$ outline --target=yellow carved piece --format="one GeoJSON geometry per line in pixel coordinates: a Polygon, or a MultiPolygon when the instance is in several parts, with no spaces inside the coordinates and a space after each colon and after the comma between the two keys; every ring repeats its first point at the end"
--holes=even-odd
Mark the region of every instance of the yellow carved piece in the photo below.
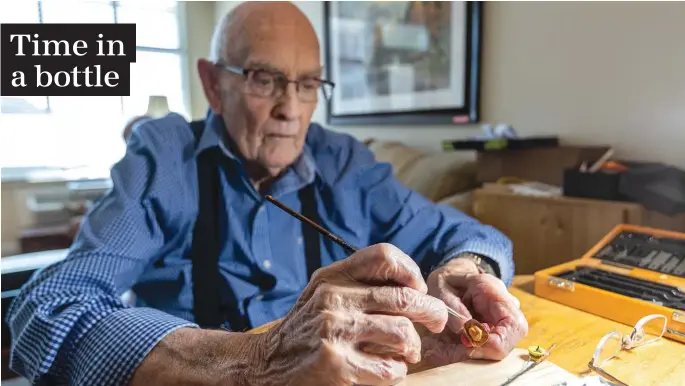
{"type": "Polygon", "coordinates": [[[539,346],[535,345],[537,346],[531,346],[528,348],[528,352],[532,360],[537,360],[545,356],[547,352],[543,347],[539,346]]]}
{"type": "Polygon", "coordinates": [[[489,337],[489,333],[488,329],[479,322],[473,319],[467,321],[464,325],[464,334],[467,338],[471,346],[475,347],[479,347],[483,345],[487,341],[489,337]]]}

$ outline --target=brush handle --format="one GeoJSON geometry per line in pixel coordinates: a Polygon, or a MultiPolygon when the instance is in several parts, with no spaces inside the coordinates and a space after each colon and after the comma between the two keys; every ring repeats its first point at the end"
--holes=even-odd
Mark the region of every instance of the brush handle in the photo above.
{"type": "Polygon", "coordinates": [[[299,220],[306,223],[311,226],[324,236],[332,240],[345,249],[348,253],[352,254],[356,252],[358,249],[348,244],[343,240],[328,231],[308,218],[293,210],[283,204],[279,201],[274,198],[270,195],[266,195],[265,199],[269,201],[275,205],[289,214],[295,217],[299,220]]]}
{"type": "Polygon", "coordinates": [[[463,320],[467,320],[469,319],[460,314],[448,306],[446,306],[448,313],[449,314],[463,320]]]}

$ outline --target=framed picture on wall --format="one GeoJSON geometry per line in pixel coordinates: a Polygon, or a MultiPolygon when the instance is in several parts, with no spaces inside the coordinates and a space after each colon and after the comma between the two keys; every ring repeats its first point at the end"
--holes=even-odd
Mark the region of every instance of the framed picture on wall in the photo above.
{"type": "Polygon", "coordinates": [[[479,85],[482,12],[481,2],[371,1],[367,2],[327,1],[324,5],[324,21],[328,78],[337,84],[328,104],[328,123],[333,125],[388,124],[397,125],[475,123],[479,118],[479,85]]]}

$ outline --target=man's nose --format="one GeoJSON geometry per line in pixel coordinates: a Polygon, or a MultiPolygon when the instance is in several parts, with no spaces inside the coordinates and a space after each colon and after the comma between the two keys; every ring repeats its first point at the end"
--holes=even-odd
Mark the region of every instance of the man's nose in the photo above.
{"type": "Polygon", "coordinates": [[[293,83],[289,83],[286,87],[281,97],[277,99],[277,104],[274,111],[276,118],[284,120],[294,120],[299,119],[301,112],[301,103],[298,96],[297,85],[293,83]]]}

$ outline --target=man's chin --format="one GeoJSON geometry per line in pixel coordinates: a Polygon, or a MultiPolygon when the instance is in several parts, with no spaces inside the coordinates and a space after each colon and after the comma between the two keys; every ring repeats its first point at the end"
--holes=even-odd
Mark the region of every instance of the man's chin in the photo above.
{"type": "Polygon", "coordinates": [[[287,160],[270,160],[267,162],[265,164],[267,168],[275,170],[276,169],[285,169],[291,166],[295,161],[295,159],[289,159],[287,160]]]}
{"type": "Polygon", "coordinates": [[[281,147],[280,151],[277,150],[263,153],[262,161],[262,165],[263,165],[270,169],[284,169],[294,164],[301,153],[301,149],[291,148],[284,152],[281,147]]]}
{"type": "Polygon", "coordinates": [[[274,171],[280,171],[285,169],[292,165],[296,161],[297,157],[290,156],[286,157],[269,157],[268,159],[264,159],[262,163],[267,169],[274,171]]]}

